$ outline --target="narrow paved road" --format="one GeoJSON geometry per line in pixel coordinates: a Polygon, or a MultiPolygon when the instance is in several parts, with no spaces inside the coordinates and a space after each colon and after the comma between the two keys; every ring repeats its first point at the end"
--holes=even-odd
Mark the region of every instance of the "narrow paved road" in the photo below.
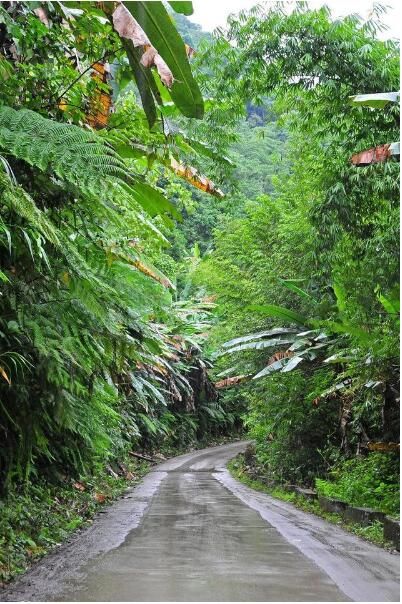
{"type": "Polygon", "coordinates": [[[235,443],[178,457],[160,465],[139,485],[97,519],[91,528],[75,536],[69,543],[37,565],[11,590],[2,595],[8,601],[327,601],[399,601],[399,557],[370,545],[332,525],[261,493],[257,493],[234,481],[225,469],[225,463],[245,447],[245,443],[235,443]]]}

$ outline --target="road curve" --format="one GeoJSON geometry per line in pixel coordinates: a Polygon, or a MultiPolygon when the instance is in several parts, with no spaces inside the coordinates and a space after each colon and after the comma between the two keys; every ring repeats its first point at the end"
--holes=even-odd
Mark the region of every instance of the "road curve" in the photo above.
{"type": "Polygon", "coordinates": [[[65,545],[39,563],[11,588],[5,591],[0,599],[4,601],[361,601],[399,601],[399,557],[369,544],[333,525],[264,494],[258,493],[236,482],[225,469],[226,462],[246,447],[245,442],[206,449],[174,458],[157,466],[140,484],[96,518],[92,526],[76,535],[65,545]]]}

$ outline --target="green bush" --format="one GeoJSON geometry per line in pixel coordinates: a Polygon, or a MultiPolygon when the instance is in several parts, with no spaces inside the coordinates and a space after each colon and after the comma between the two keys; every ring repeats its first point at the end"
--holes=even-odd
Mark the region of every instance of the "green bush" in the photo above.
{"type": "Polygon", "coordinates": [[[357,457],[342,462],[331,471],[329,480],[316,479],[316,487],[318,492],[325,496],[341,499],[353,505],[377,509],[393,516],[399,516],[399,499],[400,495],[399,484],[399,456],[389,453],[372,453],[365,457],[357,457]]]}
{"type": "Polygon", "coordinates": [[[9,492],[5,498],[0,499],[0,583],[9,581],[26,570],[29,566],[67,538],[71,533],[91,519],[100,507],[110,502],[130,486],[136,484],[149,468],[148,462],[133,460],[129,458],[121,466],[125,471],[120,475],[112,474],[104,467],[99,467],[95,473],[79,477],[78,481],[65,477],[57,483],[52,484],[43,479],[26,483],[24,487],[16,488],[9,492]]]}
{"type": "Polygon", "coordinates": [[[316,370],[310,377],[298,371],[288,374],[277,374],[257,385],[251,384],[248,392],[249,408],[245,421],[250,436],[256,442],[256,462],[268,477],[279,482],[313,483],[316,476],[325,472],[325,462],[321,451],[340,439],[334,431],[337,421],[337,402],[329,401],[322,405],[316,406],[311,404],[316,392],[325,388],[333,378],[332,370],[316,370]]]}

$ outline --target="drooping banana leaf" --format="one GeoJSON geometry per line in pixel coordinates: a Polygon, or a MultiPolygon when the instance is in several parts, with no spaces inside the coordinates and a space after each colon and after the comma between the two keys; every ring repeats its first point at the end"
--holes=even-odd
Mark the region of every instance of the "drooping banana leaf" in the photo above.
{"type": "Polygon", "coordinates": [[[282,368],[286,363],[287,359],[281,359],[265,367],[263,370],[258,373],[252,378],[253,380],[258,379],[275,372],[281,370],[282,368]]]}
{"type": "Polygon", "coordinates": [[[247,335],[233,339],[222,344],[222,347],[227,348],[250,341],[257,340],[276,335],[288,334],[292,333],[296,333],[296,330],[291,328],[281,328],[274,328],[270,330],[247,335]]]}
{"type": "Polygon", "coordinates": [[[310,323],[306,317],[296,312],[291,310],[284,307],[273,305],[252,305],[248,307],[251,311],[262,313],[267,316],[276,317],[280,318],[284,320],[292,323],[296,323],[302,325],[307,325],[310,323]]]}
{"type": "Polygon", "coordinates": [[[400,94],[398,92],[380,92],[382,93],[364,94],[360,94],[349,97],[351,103],[357,105],[367,106],[373,108],[378,108],[382,109],[390,103],[398,103],[400,94]]]}
{"type": "Polygon", "coordinates": [[[149,2],[137,1],[135,2],[126,2],[125,5],[147,35],[151,43],[157,50],[172,72],[174,81],[170,93],[173,100],[182,113],[187,117],[202,118],[204,113],[204,106],[202,96],[197,83],[192,75],[186,52],[185,46],[162,2],[157,1],[149,2]]]}
{"type": "Polygon", "coordinates": [[[282,369],[281,372],[283,373],[292,371],[295,368],[302,362],[306,360],[299,356],[293,356],[282,369]]]}
{"type": "Polygon", "coordinates": [[[242,344],[240,344],[222,352],[218,356],[235,353],[236,352],[244,350],[261,350],[267,348],[274,348],[283,345],[293,343],[294,339],[285,339],[276,338],[265,340],[263,339],[242,344]]]}

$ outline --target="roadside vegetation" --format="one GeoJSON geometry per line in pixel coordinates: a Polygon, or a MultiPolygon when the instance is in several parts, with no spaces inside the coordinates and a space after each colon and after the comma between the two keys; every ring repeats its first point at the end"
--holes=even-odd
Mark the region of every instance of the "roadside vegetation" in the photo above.
{"type": "Polygon", "coordinates": [[[232,476],[247,486],[253,489],[269,495],[277,499],[291,504],[305,512],[311,513],[324,519],[372,543],[390,550],[395,550],[394,544],[384,539],[384,529],[383,524],[379,521],[375,521],[365,526],[355,523],[346,523],[340,514],[328,512],[322,509],[318,502],[314,500],[309,500],[295,492],[290,492],[285,486],[267,482],[266,478],[255,474],[245,462],[243,455],[239,455],[227,465],[232,476]]]}
{"type": "Polygon", "coordinates": [[[245,406],[243,418],[249,436],[255,441],[255,463],[266,480],[308,486],[366,507],[371,505],[397,516],[399,507],[399,254],[399,163],[393,159],[359,165],[354,156],[361,151],[399,139],[399,107],[398,94],[383,94],[399,90],[399,49],[397,41],[378,39],[383,8],[378,5],[367,22],[355,15],[334,21],[328,9],[310,10],[301,5],[292,11],[280,6],[254,10],[232,18],[226,31],[208,53],[208,67],[216,66],[213,83],[226,111],[230,104],[233,113],[254,103],[265,109],[265,122],[276,121],[285,135],[279,164],[285,172],[270,175],[274,190],[255,191],[234,217],[226,216],[214,234],[214,247],[200,264],[195,278],[216,296],[218,321],[209,338],[215,353],[214,369],[223,400],[237,399],[245,406]]]}
{"type": "Polygon", "coordinates": [[[314,486],[321,492],[398,515],[399,433],[399,164],[386,146],[380,159],[360,166],[350,158],[361,151],[399,141],[399,44],[380,40],[382,7],[377,5],[366,22],[355,15],[335,21],[327,8],[311,10],[302,2],[293,9],[281,3],[232,15],[225,30],[207,34],[185,17],[193,13],[191,2],[63,2],[3,2],[0,7],[0,468],[0,572],[6,582],[92,517],[96,510],[139,479],[148,466],[131,455],[169,455],[244,434],[255,441],[254,465],[268,481],[314,486]]]}

